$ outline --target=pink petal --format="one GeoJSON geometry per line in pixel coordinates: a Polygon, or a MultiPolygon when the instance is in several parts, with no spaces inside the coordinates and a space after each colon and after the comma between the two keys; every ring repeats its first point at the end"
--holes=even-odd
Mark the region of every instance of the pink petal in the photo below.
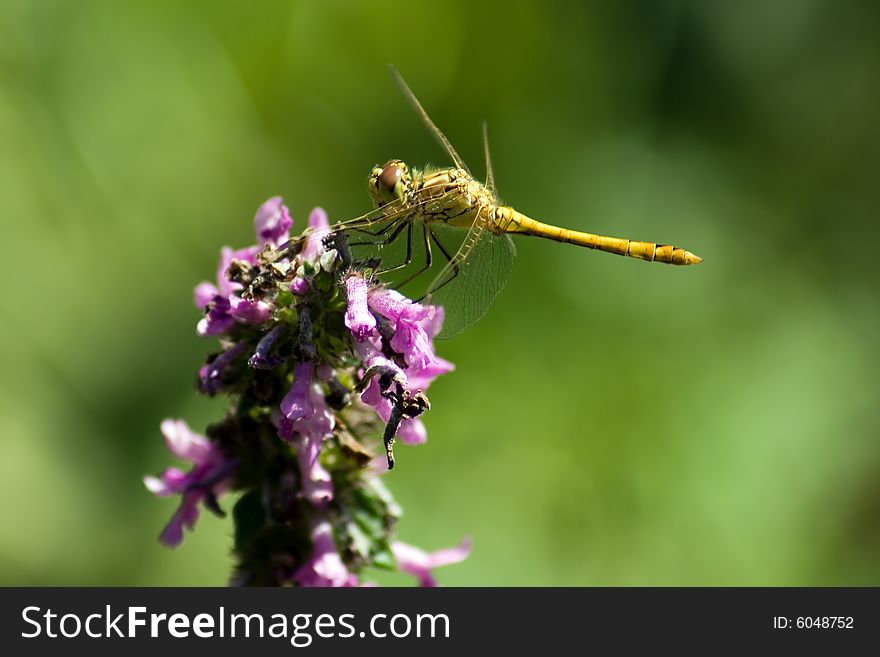
{"type": "Polygon", "coordinates": [[[420,418],[406,418],[401,421],[398,429],[397,436],[404,444],[414,445],[426,443],[427,435],[425,427],[420,418]]]}
{"type": "Polygon", "coordinates": [[[192,431],[184,420],[176,420],[168,418],[162,421],[160,428],[168,448],[172,453],[179,458],[198,464],[205,462],[213,452],[211,444],[206,437],[192,431]]]}
{"type": "Polygon", "coordinates": [[[311,416],[314,412],[314,408],[311,402],[309,391],[312,381],[313,367],[312,363],[300,363],[294,369],[294,379],[290,390],[282,400],[280,407],[286,418],[291,421],[311,416]]]}
{"type": "Polygon", "coordinates": [[[261,205],[255,216],[254,225],[257,238],[261,245],[270,242],[275,246],[287,241],[289,236],[288,232],[292,223],[287,207],[282,204],[282,197],[276,196],[269,199],[261,205]]]}
{"type": "Polygon", "coordinates": [[[306,294],[309,290],[309,283],[305,278],[297,276],[293,280],[290,285],[290,291],[297,296],[301,296],[306,294]]]}
{"type": "Polygon", "coordinates": [[[199,516],[198,503],[201,497],[201,493],[191,493],[184,496],[178,509],[172,517],[160,536],[160,541],[168,547],[176,547],[182,543],[183,537],[183,528],[193,529],[199,516]]]}
{"type": "Polygon", "coordinates": [[[309,261],[316,261],[323,250],[323,239],[329,232],[329,222],[326,212],[321,208],[317,207],[311,211],[309,218],[309,227],[312,231],[307,238],[306,244],[301,254],[302,259],[309,261]]]}
{"type": "Polygon", "coordinates": [[[344,319],[345,325],[352,333],[358,342],[363,342],[374,333],[377,325],[375,317],[369,312],[367,303],[368,285],[365,279],[357,274],[346,277],[345,283],[347,295],[347,308],[344,319]]]}
{"type": "Polygon", "coordinates": [[[255,324],[265,323],[270,317],[272,307],[266,302],[232,296],[230,298],[230,314],[236,319],[244,323],[255,324]]]}
{"type": "Polygon", "coordinates": [[[392,543],[391,547],[400,570],[410,573],[419,579],[420,586],[427,587],[438,586],[431,571],[434,568],[461,562],[470,554],[470,540],[466,537],[459,546],[440,550],[430,553],[411,545],[397,541],[392,543]]]}
{"type": "Polygon", "coordinates": [[[203,311],[219,292],[216,286],[208,282],[202,282],[195,287],[194,292],[194,299],[195,305],[203,311]]]}
{"type": "Polygon", "coordinates": [[[357,577],[348,571],[336,549],[331,525],[326,520],[321,520],[314,525],[312,530],[313,552],[309,561],[300,568],[293,577],[301,586],[342,587],[357,586],[357,577]]]}

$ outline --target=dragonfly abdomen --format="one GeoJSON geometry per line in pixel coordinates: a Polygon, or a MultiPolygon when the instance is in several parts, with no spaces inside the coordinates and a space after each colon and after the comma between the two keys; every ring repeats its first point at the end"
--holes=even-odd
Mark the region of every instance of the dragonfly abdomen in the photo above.
{"type": "Polygon", "coordinates": [[[500,232],[515,233],[544,238],[634,258],[677,265],[688,265],[701,263],[701,258],[679,247],[607,236],[571,230],[543,223],[530,218],[509,207],[497,207],[494,214],[494,227],[500,232]]]}

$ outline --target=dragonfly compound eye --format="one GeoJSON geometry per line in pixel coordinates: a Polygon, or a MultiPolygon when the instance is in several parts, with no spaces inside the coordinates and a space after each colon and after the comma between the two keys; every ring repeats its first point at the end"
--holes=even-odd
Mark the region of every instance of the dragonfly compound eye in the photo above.
{"type": "Polygon", "coordinates": [[[402,172],[399,166],[395,163],[388,163],[382,170],[378,177],[379,182],[386,192],[393,194],[397,185],[400,181],[402,176],[402,172]]]}

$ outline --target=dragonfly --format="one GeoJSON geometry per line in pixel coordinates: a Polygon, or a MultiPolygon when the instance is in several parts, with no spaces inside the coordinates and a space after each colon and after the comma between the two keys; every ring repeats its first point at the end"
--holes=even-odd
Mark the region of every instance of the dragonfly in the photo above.
{"type": "MultiPolygon", "coordinates": [[[[643,260],[678,265],[700,264],[702,258],[677,246],[613,237],[567,229],[533,219],[500,202],[496,189],[485,121],[482,133],[486,172],[485,182],[478,181],[448,139],[429,116],[395,66],[389,65],[391,76],[404,96],[450,158],[454,166],[443,168],[410,169],[403,160],[393,159],[373,168],[368,178],[368,187],[375,209],[361,216],[335,223],[325,241],[344,236],[356,261],[378,263],[375,273],[381,280],[398,273],[404,277],[391,286],[398,289],[420,280],[423,294],[416,300],[444,307],[444,323],[438,338],[453,337],[479,320],[487,311],[507,281],[516,253],[511,235],[532,236],[643,260]]],[[[282,247],[281,257],[296,249],[305,235],[282,247]]]]}

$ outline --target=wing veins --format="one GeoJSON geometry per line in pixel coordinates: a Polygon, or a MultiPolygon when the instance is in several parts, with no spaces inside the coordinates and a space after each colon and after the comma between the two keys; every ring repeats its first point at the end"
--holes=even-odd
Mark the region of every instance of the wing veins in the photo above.
{"type": "Polygon", "coordinates": [[[405,97],[420,117],[425,125],[444,148],[457,168],[465,170],[470,174],[470,170],[454,148],[449,140],[433,121],[427,113],[415,95],[409,87],[397,69],[393,64],[389,64],[389,70],[392,77],[405,97]]]}

